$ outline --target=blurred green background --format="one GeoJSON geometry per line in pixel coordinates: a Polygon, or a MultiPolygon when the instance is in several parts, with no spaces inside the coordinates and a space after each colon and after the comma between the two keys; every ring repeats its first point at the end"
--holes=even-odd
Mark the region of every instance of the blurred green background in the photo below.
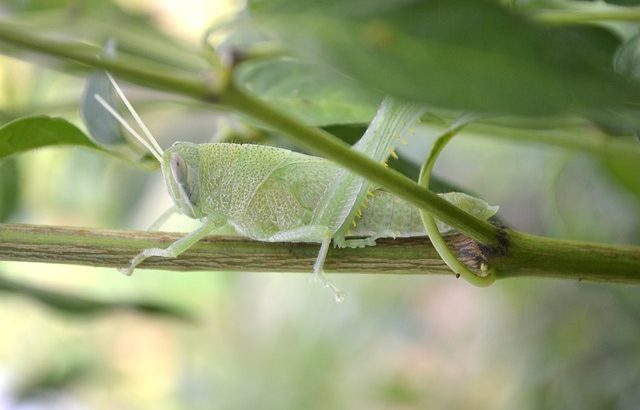
{"type": "MultiPolygon", "coordinates": [[[[421,276],[333,275],[332,280],[348,295],[344,304],[336,305],[325,289],[309,281],[310,275],[201,272],[183,273],[143,270],[128,278],[113,270],[73,266],[0,262],[0,276],[102,300],[147,300],[190,311],[194,321],[122,311],[83,315],[63,314],[15,293],[0,293],[0,409],[426,409],[636,409],[640,404],[640,288],[532,279],[508,280],[482,290],[450,277],[421,276]]],[[[500,219],[519,230],[548,236],[615,243],[640,244],[640,197],[613,178],[601,161],[590,155],[539,144],[508,141],[469,132],[452,142],[437,164],[435,174],[500,206],[500,219]]],[[[47,148],[17,156],[0,164],[0,214],[4,222],[132,229],[144,229],[171,204],[160,175],[81,148],[47,148]]],[[[179,42],[195,48],[202,32],[213,22],[242,9],[236,1],[184,1],[50,2],[11,1],[0,2],[0,16],[46,22],[52,12],[75,13],[93,18],[104,13],[141,20],[179,42]]],[[[29,113],[60,115],[82,125],[78,109],[85,79],[0,55],[0,114],[2,122],[29,113]]],[[[125,90],[163,147],[177,140],[207,141],[238,126],[237,120],[228,113],[188,105],[174,97],[126,85],[125,90]]],[[[423,125],[398,155],[419,164],[439,131],[423,125]]],[[[194,223],[186,218],[172,217],[164,230],[188,231],[194,223]]]]}

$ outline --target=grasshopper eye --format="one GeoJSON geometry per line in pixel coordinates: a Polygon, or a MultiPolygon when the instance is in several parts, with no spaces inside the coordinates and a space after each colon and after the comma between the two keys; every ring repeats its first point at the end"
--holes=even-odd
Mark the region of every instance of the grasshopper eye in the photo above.
{"type": "Polygon", "coordinates": [[[174,180],[177,184],[181,186],[185,186],[187,182],[188,172],[186,164],[182,157],[175,153],[170,156],[170,169],[174,180]]]}
{"type": "Polygon", "coordinates": [[[186,215],[195,218],[202,215],[199,205],[199,193],[200,189],[199,170],[199,161],[200,155],[198,147],[194,144],[184,143],[180,143],[180,145],[175,145],[164,154],[162,165],[162,170],[169,193],[176,206],[186,215]]]}

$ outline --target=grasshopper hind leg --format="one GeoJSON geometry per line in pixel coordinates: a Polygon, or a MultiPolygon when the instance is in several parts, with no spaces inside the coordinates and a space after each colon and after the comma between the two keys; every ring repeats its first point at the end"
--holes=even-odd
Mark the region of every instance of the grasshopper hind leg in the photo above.
{"type": "Polygon", "coordinates": [[[343,302],[345,298],[344,294],[326,275],[323,270],[324,265],[331,241],[331,233],[326,226],[318,225],[308,225],[293,230],[280,232],[268,238],[268,242],[291,242],[320,241],[321,245],[320,250],[313,267],[313,278],[318,282],[331,291],[337,304],[343,302]]]}
{"type": "Polygon", "coordinates": [[[313,267],[314,278],[318,281],[325,287],[329,289],[333,294],[334,298],[337,303],[341,303],[344,301],[345,297],[344,293],[329,279],[323,271],[323,268],[329,248],[331,241],[331,237],[325,237],[322,242],[319,253],[313,267]]]}

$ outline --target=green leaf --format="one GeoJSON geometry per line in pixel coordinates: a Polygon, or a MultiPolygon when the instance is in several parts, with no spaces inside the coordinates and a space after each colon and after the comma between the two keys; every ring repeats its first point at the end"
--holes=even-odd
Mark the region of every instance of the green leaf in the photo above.
{"type": "Polygon", "coordinates": [[[606,169],[619,185],[623,187],[631,193],[634,194],[637,199],[640,200],[640,161],[638,161],[638,152],[632,151],[626,152],[616,152],[615,155],[606,153],[602,158],[602,162],[606,169]]]}
{"type": "MultiPolygon", "coordinates": [[[[341,125],[323,127],[323,129],[344,141],[352,145],[360,139],[366,130],[365,126],[341,125]]],[[[418,180],[420,169],[420,164],[413,162],[402,156],[398,158],[389,157],[387,161],[390,168],[395,170],[414,180],[418,180]]],[[[430,190],[437,193],[452,192],[464,192],[470,195],[476,195],[467,189],[464,189],[436,175],[432,175],[430,182],[430,190]]]]}
{"type": "Polygon", "coordinates": [[[245,54],[253,48],[266,45],[273,40],[259,30],[255,26],[247,13],[243,12],[228,19],[217,22],[208,29],[207,35],[226,33],[223,39],[219,42],[215,42],[214,46],[217,53],[225,53],[229,52],[234,53],[245,54]]]}
{"type": "Polygon", "coordinates": [[[14,212],[17,207],[19,201],[18,170],[15,160],[12,157],[4,160],[0,160],[0,221],[6,221],[9,216],[14,212]]]}
{"type": "Polygon", "coordinates": [[[613,74],[608,68],[618,39],[604,30],[584,27],[552,28],[539,25],[500,6],[497,2],[456,0],[407,1],[399,2],[377,0],[346,2],[327,0],[290,3],[281,1],[261,2],[254,7],[256,21],[276,35],[299,56],[332,65],[347,74],[388,94],[437,107],[467,111],[527,115],[560,115],[573,110],[588,111],[615,106],[627,101],[640,100],[639,89],[613,74]]]}
{"type": "Polygon", "coordinates": [[[640,80],[640,33],[638,33],[620,46],[615,55],[614,60],[614,68],[616,72],[626,75],[636,80],[640,80]]]}
{"type": "Polygon", "coordinates": [[[113,98],[114,91],[112,86],[106,73],[102,71],[98,71],[92,73],[87,80],[80,105],[80,112],[84,123],[89,133],[94,140],[102,144],[111,145],[125,143],[127,142],[123,135],[122,131],[119,124],[107,110],[95,99],[94,95],[99,95],[112,107],[116,107],[113,98]]]}
{"type": "Polygon", "coordinates": [[[116,311],[132,311],[147,315],[168,317],[184,321],[193,321],[191,315],[180,309],[158,303],[142,301],[106,301],[84,297],[25,283],[21,283],[0,275],[0,292],[13,293],[34,300],[59,313],[77,316],[92,316],[109,313],[116,311]]]}
{"type": "MultiPolygon", "coordinates": [[[[482,220],[486,220],[494,216],[499,211],[499,206],[494,206],[490,205],[485,201],[479,198],[460,192],[449,192],[447,193],[437,194],[459,208],[482,220]]],[[[441,232],[447,232],[452,231],[455,229],[440,221],[437,221],[438,230],[441,232]]]]}
{"type": "Polygon", "coordinates": [[[381,94],[364,88],[361,84],[329,67],[289,58],[282,58],[263,61],[249,62],[241,65],[236,72],[236,82],[250,92],[256,95],[266,102],[296,117],[307,124],[317,126],[338,124],[367,123],[373,117],[382,98],[381,94]]]}
{"type": "Polygon", "coordinates": [[[100,150],[104,150],[98,146],[83,132],[74,125],[62,118],[45,116],[31,116],[21,118],[10,122],[0,127],[0,159],[15,154],[46,146],[59,145],[76,145],[100,150]]]}
{"type": "Polygon", "coordinates": [[[322,127],[322,129],[328,132],[351,145],[355,144],[364,134],[367,128],[367,125],[353,124],[346,124],[344,125],[331,125],[322,127]]]}
{"type": "Polygon", "coordinates": [[[30,371],[30,375],[15,386],[13,395],[18,403],[24,403],[27,408],[32,403],[41,400],[49,395],[63,392],[91,379],[94,375],[95,367],[89,362],[78,357],[76,351],[76,356],[72,355],[61,355],[57,354],[52,360],[43,361],[38,369],[30,371]]]}

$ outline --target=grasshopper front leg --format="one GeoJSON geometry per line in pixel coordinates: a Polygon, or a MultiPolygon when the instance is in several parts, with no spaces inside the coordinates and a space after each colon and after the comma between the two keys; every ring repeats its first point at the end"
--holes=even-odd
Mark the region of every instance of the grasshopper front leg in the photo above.
{"type": "Polygon", "coordinates": [[[146,259],[153,256],[169,258],[175,258],[187,250],[194,245],[205,236],[221,225],[215,218],[206,218],[204,221],[202,226],[189,234],[173,243],[165,249],[157,248],[152,248],[146,249],[141,252],[132,259],[127,267],[119,269],[120,272],[126,275],[131,275],[136,267],[146,259]]]}
{"type": "Polygon", "coordinates": [[[154,231],[159,229],[163,226],[162,225],[168,221],[170,217],[179,212],[178,208],[174,205],[169,208],[160,215],[157,220],[152,223],[147,229],[147,231],[154,231]]]}

